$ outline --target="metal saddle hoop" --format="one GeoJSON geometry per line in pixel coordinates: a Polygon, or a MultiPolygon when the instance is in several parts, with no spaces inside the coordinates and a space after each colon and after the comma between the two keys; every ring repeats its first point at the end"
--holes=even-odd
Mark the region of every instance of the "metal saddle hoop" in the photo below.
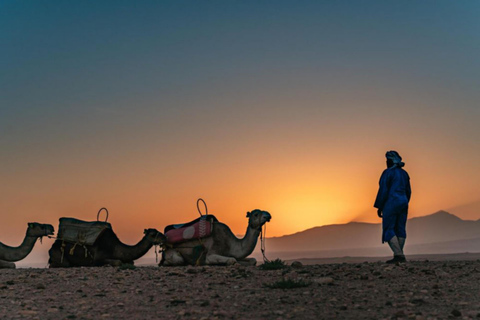
{"type": "Polygon", "coordinates": [[[205,216],[209,215],[208,214],[208,209],[205,201],[201,198],[200,197],[197,201],[197,209],[201,217],[203,217],[204,216],[201,211],[199,205],[200,202],[202,202],[205,208],[205,216]]]}
{"type": "Polygon", "coordinates": [[[107,222],[108,220],[109,214],[108,210],[104,207],[103,207],[98,211],[97,216],[97,221],[99,221],[99,217],[102,210],[105,210],[106,214],[106,217],[104,222],[107,222]]]}

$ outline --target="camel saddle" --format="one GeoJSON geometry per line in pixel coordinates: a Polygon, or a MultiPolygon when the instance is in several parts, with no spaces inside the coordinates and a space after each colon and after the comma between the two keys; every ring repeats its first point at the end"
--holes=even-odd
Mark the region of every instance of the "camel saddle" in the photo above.
{"type": "Polygon", "coordinates": [[[100,235],[107,229],[112,229],[111,224],[107,222],[97,221],[89,222],[80,220],[73,218],[60,218],[59,229],[57,236],[58,239],[67,242],[84,245],[93,245],[100,235]]]}
{"type": "Polygon", "coordinates": [[[213,215],[206,214],[190,222],[181,224],[176,224],[167,226],[164,230],[164,234],[167,239],[167,243],[172,244],[180,243],[186,241],[194,239],[199,239],[207,237],[212,233],[213,227],[213,222],[218,222],[217,218],[213,215]]]}

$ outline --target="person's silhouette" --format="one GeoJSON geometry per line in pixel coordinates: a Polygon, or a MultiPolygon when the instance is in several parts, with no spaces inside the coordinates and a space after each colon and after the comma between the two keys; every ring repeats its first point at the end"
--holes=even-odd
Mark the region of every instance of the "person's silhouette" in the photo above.
{"type": "Polygon", "coordinates": [[[382,236],[382,243],[387,242],[392,250],[394,255],[393,259],[386,261],[390,263],[405,262],[406,260],[403,250],[406,238],[406,226],[408,210],[408,206],[411,195],[410,179],[408,173],[401,168],[405,165],[401,160],[401,156],[395,151],[389,151],[386,153],[387,163],[387,169],[383,171],[379,183],[379,188],[374,207],[378,209],[377,213],[382,220],[382,225],[383,229],[382,236]]]}

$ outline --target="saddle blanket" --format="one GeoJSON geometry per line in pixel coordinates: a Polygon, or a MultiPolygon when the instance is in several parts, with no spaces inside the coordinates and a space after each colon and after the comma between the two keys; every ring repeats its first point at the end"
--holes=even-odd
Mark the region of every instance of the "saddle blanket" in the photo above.
{"type": "Polygon", "coordinates": [[[165,228],[164,233],[166,237],[169,244],[179,243],[193,239],[198,239],[203,238],[208,236],[212,233],[213,227],[213,223],[218,221],[215,216],[211,215],[205,215],[189,223],[181,224],[170,225],[165,228]]]}
{"type": "Polygon", "coordinates": [[[97,221],[89,222],[80,220],[73,218],[59,218],[59,230],[57,236],[58,239],[68,242],[77,243],[83,245],[93,245],[100,235],[107,229],[112,229],[111,224],[106,222],[97,221]]]}

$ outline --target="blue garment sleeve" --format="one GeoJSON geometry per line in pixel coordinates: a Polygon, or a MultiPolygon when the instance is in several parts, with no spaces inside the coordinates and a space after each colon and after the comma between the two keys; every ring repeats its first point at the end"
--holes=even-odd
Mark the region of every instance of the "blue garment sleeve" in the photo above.
{"type": "Polygon", "coordinates": [[[383,210],[383,209],[388,198],[390,186],[390,175],[388,169],[382,173],[379,183],[379,188],[376,199],[373,207],[383,210]]]}

